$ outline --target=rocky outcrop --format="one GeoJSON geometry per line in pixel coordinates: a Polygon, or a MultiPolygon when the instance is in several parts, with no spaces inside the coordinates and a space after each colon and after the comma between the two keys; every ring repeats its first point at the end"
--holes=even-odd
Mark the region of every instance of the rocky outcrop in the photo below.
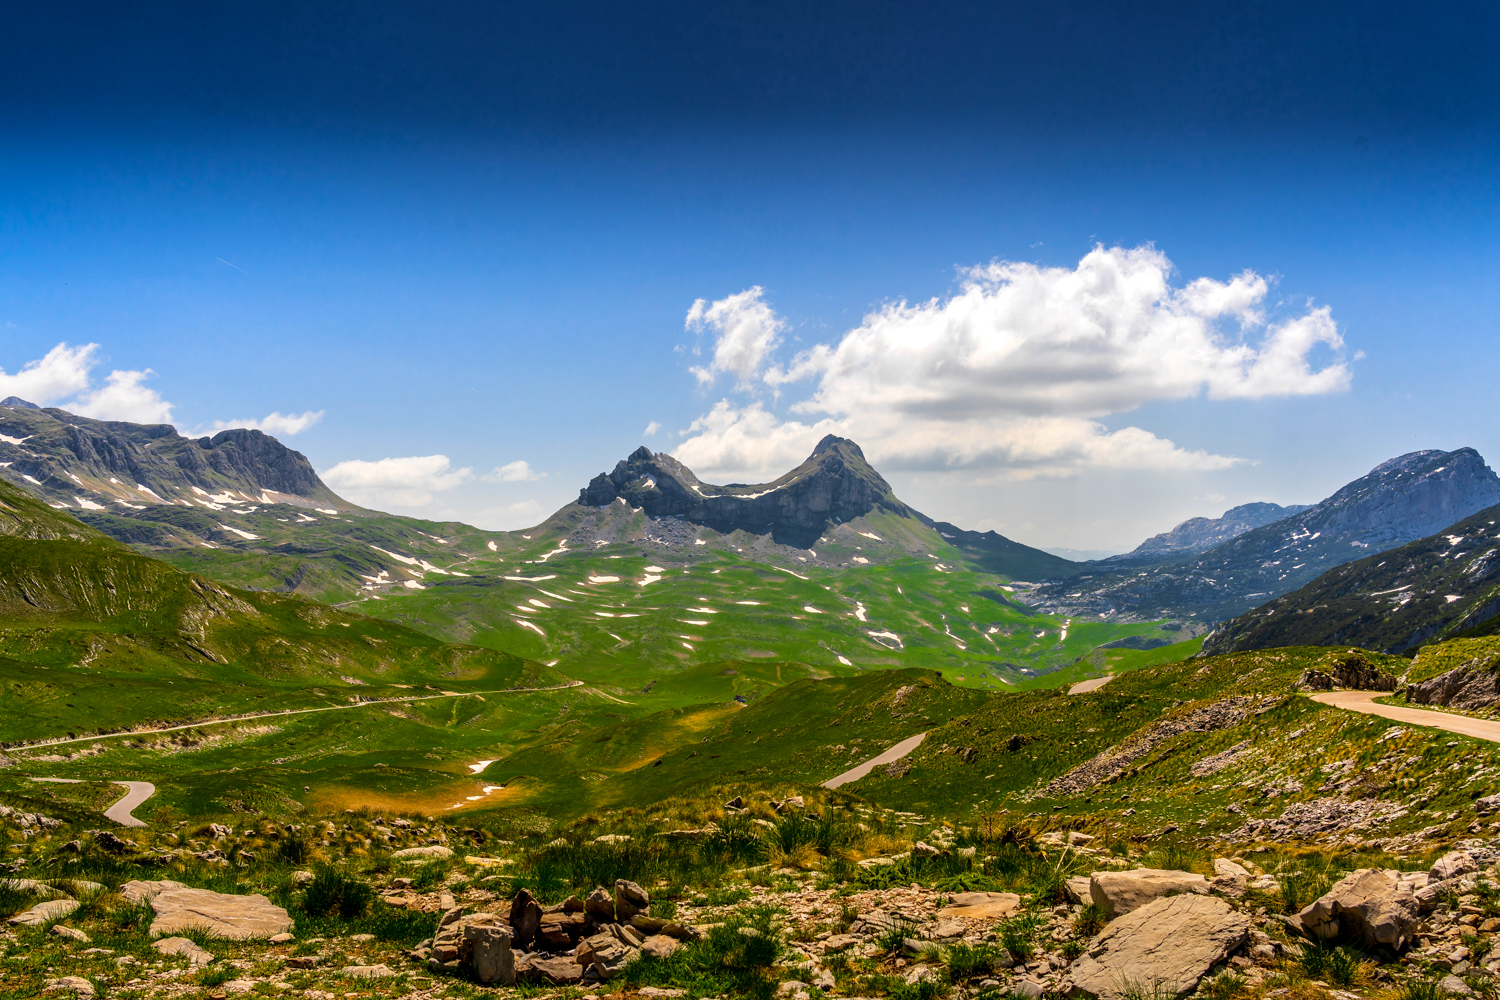
{"type": "Polygon", "coordinates": [[[1147,995],[1185,996],[1193,992],[1204,975],[1247,941],[1251,926],[1247,916],[1236,912],[1222,899],[1190,894],[1156,899],[1111,922],[1073,968],[1070,977],[1073,993],[1105,1000],[1115,1000],[1136,987],[1143,987],[1147,995]]]}
{"type": "Polygon", "coordinates": [[[821,440],[807,460],[787,474],[767,484],[717,486],[701,482],[691,470],[670,455],[653,453],[643,446],[618,463],[613,471],[595,477],[579,494],[578,504],[599,507],[622,501],[656,518],[676,517],[726,533],[741,529],[757,534],[770,533],[775,541],[799,548],[809,548],[829,526],[849,521],[878,509],[909,517],[921,517],[896,498],[890,485],[870,466],[856,443],[830,435],[821,440]]]}
{"type": "Polygon", "coordinates": [[[1408,703],[1439,706],[1471,711],[1493,707],[1500,699],[1500,662],[1492,655],[1472,659],[1450,670],[1424,681],[1406,686],[1405,695],[1408,703]]]}
{"type": "Polygon", "coordinates": [[[1208,880],[1199,874],[1175,870],[1137,868],[1122,872],[1096,871],[1090,878],[1090,900],[1111,917],[1130,913],[1157,899],[1180,894],[1207,894],[1209,890],[1208,880]]]}
{"type": "Polygon", "coordinates": [[[1298,682],[1298,689],[1306,691],[1358,690],[1395,691],[1397,686],[1397,678],[1372,664],[1360,649],[1349,649],[1346,654],[1322,668],[1311,668],[1304,671],[1298,682]]]}
{"type": "Polygon", "coordinates": [[[1409,945],[1415,936],[1420,918],[1419,907],[1409,882],[1403,881],[1399,872],[1376,869],[1359,869],[1343,878],[1325,894],[1298,914],[1297,918],[1304,930],[1313,937],[1326,940],[1344,937],[1357,941],[1366,947],[1384,946],[1393,951],[1401,951],[1409,945]]]}
{"type": "Polygon", "coordinates": [[[1230,728],[1245,720],[1255,706],[1254,698],[1238,696],[1192,709],[1157,723],[1049,783],[1041,793],[1043,797],[1052,798],[1083,793],[1101,783],[1114,780],[1164,742],[1184,733],[1206,733],[1230,728]]]}

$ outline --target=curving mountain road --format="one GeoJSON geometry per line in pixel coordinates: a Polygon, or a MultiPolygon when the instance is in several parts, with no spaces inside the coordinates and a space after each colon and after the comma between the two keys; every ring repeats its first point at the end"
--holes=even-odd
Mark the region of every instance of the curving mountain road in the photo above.
{"type": "MultiPolygon", "coordinates": [[[[114,784],[125,786],[127,790],[127,794],[104,811],[105,817],[123,826],[130,827],[143,827],[147,825],[132,815],[133,810],[155,794],[155,786],[148,782],[102,779],[114,784]]],[[[40,782],[70,784],[83,783],[85,779],[77,779],[50,777],[34,777],[29,780],[40,782]]]]}
{"type": "Polygon", "coordinates": [[[823,783],[822,788],[834,789],[851,782],[856,781],[868,775],[873,768],[882,764],[894,762],[912,751],[925,739],[926,733],[920,733],[896,744],[882,753],[823,783]]]}
{"type": "Polygon", "coordinates": [[[1481,719],[1437,711],[1375,703],[1376,698],[1389,696],[1390,692],[1352,691],[1336,691],[1312,695],[1313,700],[1329,706],[1412,724],[1430,727],[1474,738],[1500,743],[1500,721],[1481,719]]]}

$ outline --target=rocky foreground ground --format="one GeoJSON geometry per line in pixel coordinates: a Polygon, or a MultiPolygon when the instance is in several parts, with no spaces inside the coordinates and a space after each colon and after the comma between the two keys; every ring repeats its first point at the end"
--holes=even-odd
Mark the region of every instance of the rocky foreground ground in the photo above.
{"type": "Polygon", "coordinates": [[[1380,994],[1405,1000],[1495,994],[1500,957],[1491,953],[1500,924],[1500,849],[1479,838],[1450,844],[1423,858],[1385,864],[1307,850],[1242,851],[1229,858],[1178,844],[1112,844],[1083,832],[954,827],[905,814],[869,819],[909,833],[904,845],[884,834],[886,851],[857,859],[786,841],[787,829],[815,830],[815,805],[787,799],[758,807],[738,799],[721,821],[654,835],[602,832],[603,822],[533,847],[415,817],[349,816],[312,824],[213,825],[173,834],[82,832],[36,815],[11,815],[10,877],[0,880],[7,921],[0,964],[0,996],[210,997],[278,995],[319,998],[516,995],[569,997],[646,996],[1092,997],[1131,1000],[1186,996],[1337,1000],[1380,994]],[[587,891],[577,888],[584,867],[621,872],[587,891]]]}

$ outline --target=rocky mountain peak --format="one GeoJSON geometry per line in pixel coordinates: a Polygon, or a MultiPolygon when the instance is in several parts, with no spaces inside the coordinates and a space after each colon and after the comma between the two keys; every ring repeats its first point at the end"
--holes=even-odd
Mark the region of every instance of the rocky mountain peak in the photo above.
{"type": "Polygon", "coordinates": [[[9,396],[0,402],[0,406],[12,407],[37,410],[42,408],[36,404],[16,396],[9,396]]]}
{"type": "Polygon", "coordinates": [[[702,482],[691,470],[670,455],[653,453],[643,445],[617,464],[612,472],[599,474],[580,492],[578,504],[599,507],[621,501],[654,517],[678,517],[725,532],[742,529],[759,534],[770,533],[777,542],[805,549],[828,527],[880,509],[921,520],[925,520],[895,497],[889,484],[870,466],[856,442],[830,435],[824,438],[801,465],[770,483],[715,485],[702,482]]]}

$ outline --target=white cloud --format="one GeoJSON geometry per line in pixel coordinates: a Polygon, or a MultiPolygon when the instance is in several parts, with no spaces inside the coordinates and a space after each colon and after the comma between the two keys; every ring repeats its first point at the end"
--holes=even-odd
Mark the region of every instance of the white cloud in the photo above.
{"type": "MultiPolygon", "coordinates": [[[[1243,399],[1330,393],[1348,388],[1352,373],[1337,355],[1344,343],[1327,307],[1310,308],[1288,320],[1268,325],[1262,309],[1269,288],[1265,279],[1247,271],[1226,282],[1201,277],[1180,288],[1171,285],[1172,263],[1152,247],[1129,249],[1096,247],[1072,269],[1000,262],[967,271],[958,295],[915,305],[898,302],[869,315],[835,345],[821,344],[800,353],[784,368],[760,353],[753,370],[737,370],[743,381],[755,375],[777,388],[815,378],[811,394],[789,407],[800,419],[782,419],[756,403],[739,406],[725,399],[689,427],[689,438],[673,453],[688,465],[704,472],[745,474],[783,471],[803,458],[823,433],[854,437],[872,459],[890,468],[1004,468],[1020,475],[1064,475],[1085,468],[1177,470],[1225,468],[1241,460],[1184,448],[1136,427],[1111,430],[1099,421],[1151,401],[1192,398],[1243,399]],[[1316,370],[1309,356],[1321,346],[1333,354],[1316,370]]],[[[735,314],[749,303],[769,311],[757,287],[713,306],[735,314]]],[[[758,328],[785,328],[773,315],[758,328]]]]}
{"type": "Polygon", "coordinates": [[[160,394],[142,384],[153,372],[148,369],[142,371],[112,371],[104,384],[79,395],[65,407],[77,415],[103,420],[150,424],[170,423],[173,404],[162,399],[160,394]]]}
{"type": "Polygon", "coordinates": [[[0,398],[16,396],[42,406],[47,406],[87,389],[90,383],[89,372],[97,362],[95,355],[100,345],[93,343],[72,348],[67,343],[59,343],[42,358],[28,362],[15,374],[7,374],[0,368],[0,398]]]}
{"type": "Polygon", "coordinates": [[[348,499],[365,506],[421,507],[432,501],[434,493],[454,488],[472,479],[472,469],[467,467],[450,470],[450,459],[444,455],[387,458],[376,461],[349,460],[340,463],[320,474],[325,483],[348,499]]]}
{"type": "Polygon", "coordinates": [[[711,304],[702,299],[696,300],[687,315],[685,326],[687,330],[701,332],[708,328],[716,332],[712,360],[708,366],[690,368],[702,384],[712,384],[721,373],[733,373],[743,387],[757,375],[765,358],[780,342],[786,323],[763,301],[763,288],[756,286],[711,304]]]}
{"type": "Polygon", "coordinates": [[[534,471],[525,460],[518,460],[495,468],[492,472],[483,477],[486,481],[495,482],[525,482],[534,481],[544,478],[548,473],[534,471]]]}
{"type": "Polygon", "coordinates": [[[215,420],[206,432],[194,432],[192,436],[198,436],[204,433],[212,434],[225,429],[240,428],[258,429],[270,435],[294,436],[320,422],[325,411],[306,411],[300,414],[274,412],[261,419],[249,418],[245,419],[215,420]]]}
{"type": "Polygon", "coordinates": [[[648,437],[654,436],[661,428],[661,424],[657,421],[652,420],[647,426],[643,432],[643,436],[648,437]]]}

